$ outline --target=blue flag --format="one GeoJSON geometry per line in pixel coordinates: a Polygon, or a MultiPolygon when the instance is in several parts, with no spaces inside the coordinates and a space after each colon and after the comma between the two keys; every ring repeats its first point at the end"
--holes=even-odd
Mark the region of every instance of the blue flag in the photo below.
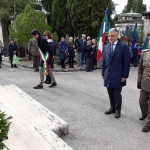
{"type": "Polygon", "coordinates": [[[137,24],[136,22],[132,35],[133,40],[132,43],[132,48],[134,48],[137,40],[137,24]]]}
{"type": "Polygon", "coordinates": [[[125,37],[124,35],[124,40],[128,40],[129,38],[129,26],[126,26],[125,37]]]}

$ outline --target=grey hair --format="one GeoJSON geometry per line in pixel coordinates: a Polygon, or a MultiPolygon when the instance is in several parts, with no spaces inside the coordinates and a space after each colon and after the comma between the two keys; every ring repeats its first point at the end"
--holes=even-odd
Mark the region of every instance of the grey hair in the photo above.
{"type": "Polygon", "coordinates": [[[111,28],[109,31],[109,33],[112,32],[116,32],[117,35],[119,35],[119,31],[115,28],[111,28]]]}

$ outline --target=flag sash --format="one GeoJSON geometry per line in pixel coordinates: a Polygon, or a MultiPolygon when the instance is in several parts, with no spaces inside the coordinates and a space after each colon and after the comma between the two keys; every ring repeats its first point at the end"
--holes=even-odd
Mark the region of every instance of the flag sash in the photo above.
{"type": "Polygon", "coordinates": [[[43,65],[43,73],[44,75],[48,75],[49,69],[49,65],[47,61],[49,58],[49,54],[47,51],[45,55],[44,54],[40,48],[39,47],[40,57],[43,62],[44,62],[43,65]]]}

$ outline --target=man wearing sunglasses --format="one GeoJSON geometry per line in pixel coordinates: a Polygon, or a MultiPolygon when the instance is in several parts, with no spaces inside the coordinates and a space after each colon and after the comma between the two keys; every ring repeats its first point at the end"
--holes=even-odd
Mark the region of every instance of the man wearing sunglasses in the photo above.
{"type": "Polygon", "coordinates": [[[51,73],[49,71],[51,70],[47,67],[49,66],[48,63],[49,59],[51,59],[53,57],[52,52],[52,50],[48,43],[48,42],[45,37],[44,37],[35,29],[31,31],[32,37],[36,39],[38,43],[38,46],[40,54],[40,70],[39,68],[40,74],[40,80],[41,78],[40,84],[34,87],[34,89],[41,89],[43,88],[44,78],[44,74],[47,75],[51,73]]]}

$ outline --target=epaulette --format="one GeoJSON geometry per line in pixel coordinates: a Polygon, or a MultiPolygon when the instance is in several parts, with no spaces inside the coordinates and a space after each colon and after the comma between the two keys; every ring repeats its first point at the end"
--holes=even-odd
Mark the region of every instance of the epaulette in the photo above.
{"type": "Polygon", "coordinates": [[[150,50],[150,49],[145,49],[140,52],[146,52],[150,50]]]}

